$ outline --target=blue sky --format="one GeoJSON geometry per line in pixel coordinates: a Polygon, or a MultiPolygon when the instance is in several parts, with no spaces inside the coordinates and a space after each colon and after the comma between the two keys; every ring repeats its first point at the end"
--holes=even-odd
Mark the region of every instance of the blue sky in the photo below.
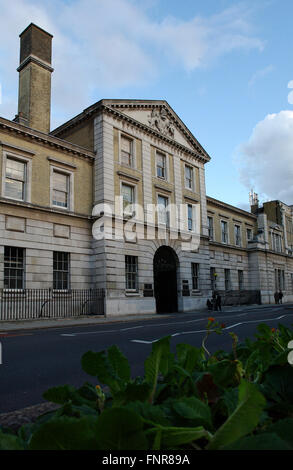
{"type": "Polygon", "coordinates": [[[70,0],[53,0],[49,2],[32,0],[15,0],[11,2],[0,0],[1,12],[0,27],[0,80],[2,87],[2,101],[0,115],[12,119],[17,111],[19,33],[32,21],[53,34],[53,65],[55,70],[52,79],[52,128],[57,126],[100,98],[166,99],[213,159],[206,166],[206,186],[208,195],[244,208],[248,208],[248,194],[251,187],[259,194],[260,200],[279,199],[293,205],[293,99],[287,99],[291,89],[287,86],[293,79],[292,18],[293,0],[259,0],[255,1],[207,0],[70,0]]]}

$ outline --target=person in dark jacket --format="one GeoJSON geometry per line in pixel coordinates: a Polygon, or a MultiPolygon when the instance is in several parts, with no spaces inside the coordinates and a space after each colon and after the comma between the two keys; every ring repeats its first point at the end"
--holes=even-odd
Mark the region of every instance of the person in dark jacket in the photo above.
{"type": "Polygon", "coordinates": [[[216,310],[222,311],[221,310],[221,297],[219,293],[218,293],[216,297],[216,310]]]}
{"type": "Polygon", "coordinates": [[[282,303],[283,294],[281,290],[280,290],[278,295],[279,299],[279,304],[283,304],[282,303]]]}
{"type": "Polygon", "coordinates": [[[208,298],[207,303],[208,310],[212,310],[212,306],[213,307],[212,303],[208,298]]]}
{"type": "Polygon", "coordinates": [[[274,294],[275,304],[278,304],[279,302],[279,293],[276,291],[274,294]]]}

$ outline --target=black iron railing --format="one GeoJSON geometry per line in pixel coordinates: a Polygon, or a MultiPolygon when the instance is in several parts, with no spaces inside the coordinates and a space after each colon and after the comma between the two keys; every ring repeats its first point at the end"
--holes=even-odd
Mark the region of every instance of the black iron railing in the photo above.
{"type": "Polygon", "coordinates": [[[104,315],[105,292],[104,289],[90,289],[84,290],[80,289],[70,290],[36,289],[2,289],[0,292],[0,321],[45,318],[56,318],[73,317],[85,315],[104,315]]]}

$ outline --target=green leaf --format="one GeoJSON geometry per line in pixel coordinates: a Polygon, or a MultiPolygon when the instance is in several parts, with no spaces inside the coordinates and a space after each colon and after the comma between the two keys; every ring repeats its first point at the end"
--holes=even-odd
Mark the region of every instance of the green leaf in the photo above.
{"type": "Polygon", "coordinates": [[[78,418],[63,416],[54,418],[39,427],[32,436],[28,446],[29,450],[95,450],[99,449],[96,434],[97,418],[89,416],[78,418]]]}
{"type": "Polygon", "coordinates": [[[213,378],[214,383],[221,388],[225,388],[231,386],[236,386],[239,382],[239,378],[237,374],[238,368],[238,361],[232,361],[225,359],[215,363],[209,366],[208,369],[213,378]]]}
{"type": "Polygon", "coordinates": [[[152,351],[150,355],[145,362],[145,376],[146,382],[150,384],[152,390],[149,399],[152,403],[155,394],[158,378],[159,372],[162,372],[164,375],[168,373],[168,366],[169,364],[168,357],[170,354],[170,337],[167,337],[153,343],[152,347],[152,351]]]}
{"type": "Polygon", "coordinates": [[[238,405],[234,412],[228,418],[218,430],[217,430],[208,446],[208,449],[219,449],[232,443],[254,430],[258,423],[262,412],[267,402],[256,386],[248,382],[243,381],[239,387],[239,394],[238,405]]]}
{"type": "Polygon", "coordinates": [[[115,374],[116,375],[124,382],[129,382],[131,374],[130,367],[129,363],[127,359],[122,353],[116,345],[112,346],[108,349],[108,357],[113,370],[115,374]]]}
{"type": "Polygon", "coordinates": [[[104,351],[98,352],[89,351],[83,355],[81,362],[83,370],[90,375],[97,377],[100,382],[109,386],[113,395],[121,390],[121,380],[117,375],[104,351]]]}
{"type": "Polygon", "coordinates": [[[127,403],[126,408],[133,411],[142,417],[143,420],[153,423],[155,425],[169,426],[170,422],[167,416],[163,405],[153,405],[147,402],[143,403],[143,402],[138,401],[136,402],[127,403]]]}
{"type": "Polygon", "coordinates": [[[210,441],[211,434],[207,431],[201,426],[192,428],[186,427],[168,427],[162,428],[161,444],[161,448],[165,449],[169,449],[175,446],[175,447],[193,442],[204,438],[210,441]]]}
{"type": "Polygon", "coordinates": [[[173,403],[173,408],[179,416],[187,420],[192,421],[192,425],[197,426],[202,425],[209,429],[212,429],[212,425],[211,412],[209,406],[198,399],[194,397],[184,397],[184,398],[177,400],[173,403]]]}
{"type": "Polygon", "coordinates": [[[176,351],[179,365],[184,369],[190,374],[196,369],[201,370],[204,359],[204,353],[202,349],[194,347],[188,344],[182,344],[176,345],[176,351]]]}
{"type": "Polygon", "coordinates": [[[286,442],[280,438],[277,434],[271,433],[264,433],[257,435],[243,438],[239,440],[232,445],[223,447],[223,450],[283,450],[293,450],[293,448],[286,442]]]}
{"type": "Polygon", "coordinates": [[[261,386],[262,391],[266,397],[271,400],[282,403],[282,402],[293,403],[293,370],[292,366],[287,363],[286,365],[282,366],[273,366],[268,369],[265,374],[263,382],[261,386]]]}
{"type": "Polygon", "coordinates": [[[0,450],[24,450],[25,448],[24,442],[17,436],[12,434],[6,433],[0,430],[0,450]]]}
{"type": "Polygon", "coordinates": [[[269,427],[266,431],[266,432],[275,434],[281,439],[289,445],[292,449],[293,451],[293,419],[291,418],[286,418],[275,423],[269,427]]]}
{"type": "Polygon", "coordinates": [[[99,445],[99,450],[146,450],[148,447],[148,443],[145,435],[143,431],[143,422],[140,416],[131,410],[124,408],[117,408],[119,407],[105,410],[98,418],[97,431],[96,435],[99,445]]]}

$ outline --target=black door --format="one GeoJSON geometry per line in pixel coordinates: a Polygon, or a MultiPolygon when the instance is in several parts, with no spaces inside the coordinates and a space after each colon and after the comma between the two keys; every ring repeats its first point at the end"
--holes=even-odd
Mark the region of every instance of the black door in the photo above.
{"type": "Polygon", "coordinates": [[[161,246],[156,252],[154,258],[154,291],[156,302],[156,307],[157,313],[170,313],[178,311],[177,292],[177,278],[176,274],[177,268],[177,256],[172,248],[165,246],[161,246]]]}

